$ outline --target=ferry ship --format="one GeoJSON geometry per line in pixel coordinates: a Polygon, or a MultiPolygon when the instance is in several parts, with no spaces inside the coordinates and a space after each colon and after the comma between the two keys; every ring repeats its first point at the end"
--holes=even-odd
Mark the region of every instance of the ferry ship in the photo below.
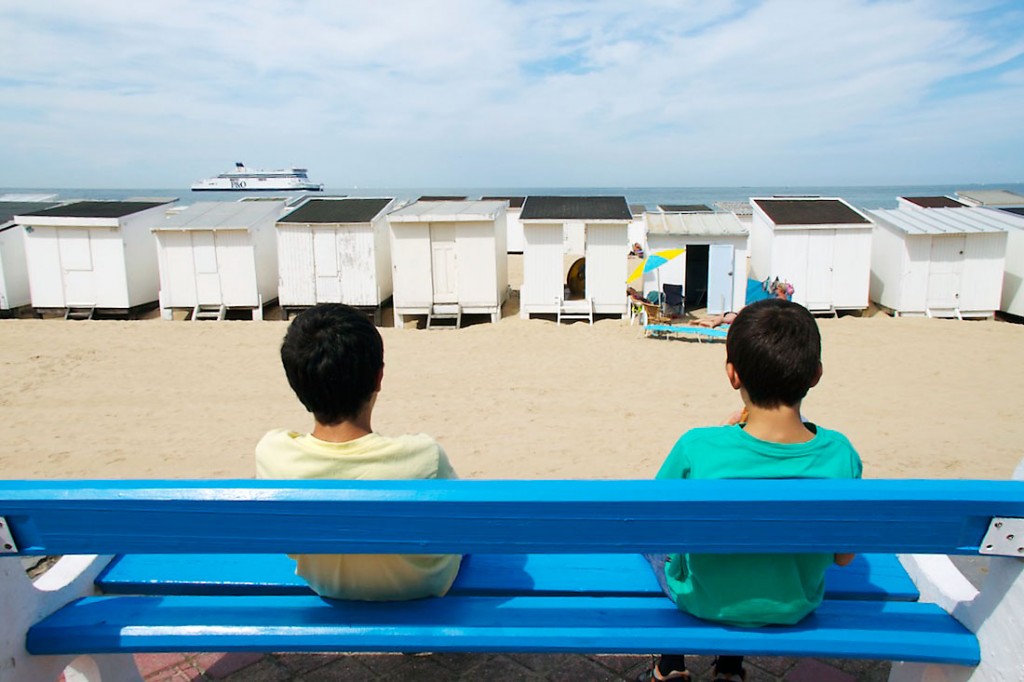
{"type": "Polygon", "coordinates": [[[246,168],[242,162],[236,162],[234,169],[210,178],[203,179],[191,185],[191,191],[280,191],[284,190],[323,191],[324,185],[310,182],[305,168],[294,167],[278,170],[260,170],[246,168]]]}

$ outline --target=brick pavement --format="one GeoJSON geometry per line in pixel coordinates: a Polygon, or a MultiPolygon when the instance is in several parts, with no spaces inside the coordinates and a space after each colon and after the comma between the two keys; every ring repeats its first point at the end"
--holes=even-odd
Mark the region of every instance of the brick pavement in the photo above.
{"type": "MultiPolygon", "coordinates": [[[[228,680],[235,682],[299,681],[304,682],[363,682],[405,680],[429,682],[451,680],[495,680],[515,682],[631,681],[650,666],[651,656],[623,655],[512,654],[428,654],[412,656],[399,654],[280,654],[237,653],[224,654],[203,653],[199,654],[137,654],[136,659],[147,682],[181,682],[189,680],[228,680]]],[[[768,657],[747,658],[748,682],[883,682],[887,680],[891,664],[885,661],[824,660],[768,657]]],[[[710,680],[711,656],[692,656],[687,659],[695,680],[710,680]]]]}

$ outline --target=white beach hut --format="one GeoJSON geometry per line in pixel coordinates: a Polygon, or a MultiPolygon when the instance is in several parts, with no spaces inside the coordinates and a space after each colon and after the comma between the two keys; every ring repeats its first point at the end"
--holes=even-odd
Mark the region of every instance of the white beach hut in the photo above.
{"type": "Polygon", "coordinates": [[[934,208],[927,210],[881,210],[867,211],[876,224],[872,254],[871,299],[897,315],[926,315],[930,317],[992,317],[1000,305],[1007,238],[1006,220],[1001,220],[991,211],[973,208],[934,208]]]}
{"type": "Polygon", "coordinates": [[[1007,233],[1006,255],[1000,306],[999,311],[1024,319],[1024,207],[984,208],[1001,222],[1005,222],[1007,233]]]}
{"type": "Polygon", "coordinates": [[[738,311],[745,303],[749,230],[732,212],[648,212],[645,216],[647,227],[647,238],[650,254],[667,249],[687,249],[683,255],[673,259],[653,273],[648,273],[644,280],[644,293],[658,290],[658,283],[683,285],[684,308],[689,309],[706,306],[708,315],[738,311]]]}
{"type": "Polygon", "coordinates": [[[191,320],[224,319],[229,309],[251,310],[253,320],[263,319],[263,306],[276,298],[277,264],[274,225],[285,205],[281,201],[255,202],[200,202],[170,216],[151,230],[156,238],[160,275],[160,306],[163,319],[173,319],[173,310],[180,309],[191,311],[191,320]]]}
{"type": "Polygon", "coordinates": [[[340,198],[327,197],[310,199],[277,221],[277,234],[279,281],[279,302],[284,320],[292,312],[324,302],[342,303],[371,312],[376,323],[380,325],[382,305],[391,298],[393,292],[390,243],[386,213],[393,206],[394,198],[340,198]]]}
{"type": "Polygon", "coordinates": [[[509,291],[506,243],[507,231],[505,221],[507,203],[503,201],[426,201],[422,200],[386,215],[390,226],[394,289],[393,302],[396,327],[403,327],[406,316],[426,315],[428,328],[434,327],[437,320],[449,320],[459,327],[463,314],[490,314],[492,323],[498,321],[509,291]]]}
{"type": "Polygon", "coordinates": [[[521,217],[524,228],[523,284],[520,296],[520,317],[527,318],[535,314],[554,314],[559,319],[593,319],[594,314],[612,314],[624,317],[628,314],[626,288],[628,244],[627,231],[633,216],[623,196],[528,196],[521,217]],[[565,236],[577,225],[582,226],[581,239],[565,236]]]}
{"type": "Polygon", "coordinates": [[[525,196],[483,196],[480,201],[505,201],[509,204],[506,213],[506,245],[507,253],[521,254],[523,250],[523,228],[520,220],[520,216],[525,200],[525,196]]]}
{"type": "Polygon", "coordinates": [[[33,210],[14,217],[14,221],[25,227],[25,248],[31,292],[31,305],[38,311],[63,311],[68,319],[89,319],[98,314],[130,314],[153,305],[158,299],[159,276],[156,253],[150,228],[164,221],[168,201],[80,201],[45,209],[33,210]]]}
{"type": "Polygon", "coordinates": [[[22,201],[9,201],[0,196],[0,316],[11,315],[14,310],[28,306],[31,302],[28,273],[24,242],[24,229],[12,219],[17,214],[56,206],[56,202],[22,201]]]}
{"type": "Polygon", "coordinates": [[[789,282],[794,288],[792,299],[814,312],[829,313],[841,310],[864,310],[868,305],[871,258],[872,222],[842,199],[814,197],[772,197],[768,198],[751,198],[752,214],[750,241],[750,276],[754,279],[765,280],[778,278],[789,282]]]}

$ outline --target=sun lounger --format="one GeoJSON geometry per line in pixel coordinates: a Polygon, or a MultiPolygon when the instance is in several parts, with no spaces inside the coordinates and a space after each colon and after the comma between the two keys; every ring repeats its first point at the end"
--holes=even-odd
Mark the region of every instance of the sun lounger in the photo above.
{"type": "Polygon", "coordinates": [[[659,324],[653,324],[644,326],[645,336],[672,336],[676,335],[685,336],[695,336],[699,342],[706,340],[726,339],[728,332],[728,327],[724,326],[716,328],[709,328],[705,327],[659,324]]]}

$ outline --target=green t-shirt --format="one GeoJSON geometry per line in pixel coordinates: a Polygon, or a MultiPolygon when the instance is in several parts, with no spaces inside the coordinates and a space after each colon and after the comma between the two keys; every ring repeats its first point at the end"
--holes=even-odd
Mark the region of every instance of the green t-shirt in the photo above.
{"type": "MultiPolygon", "coordinates": [[[[700,618],[746,627],[796,623],[816,608],[823,598],[825,571],[835,558],[832,553],[819,554],[672,554],[665,566],[667,581],[673,599],[681,609],[700,618]]],[[[662,479],[861,478],[862,466],[858,454],[842,434],[806,423],[815,436],[801,444],[780,444],[760,440],[746,433],[740,425],[691,429],[679,439],[655,478],[662,479]]]]}

